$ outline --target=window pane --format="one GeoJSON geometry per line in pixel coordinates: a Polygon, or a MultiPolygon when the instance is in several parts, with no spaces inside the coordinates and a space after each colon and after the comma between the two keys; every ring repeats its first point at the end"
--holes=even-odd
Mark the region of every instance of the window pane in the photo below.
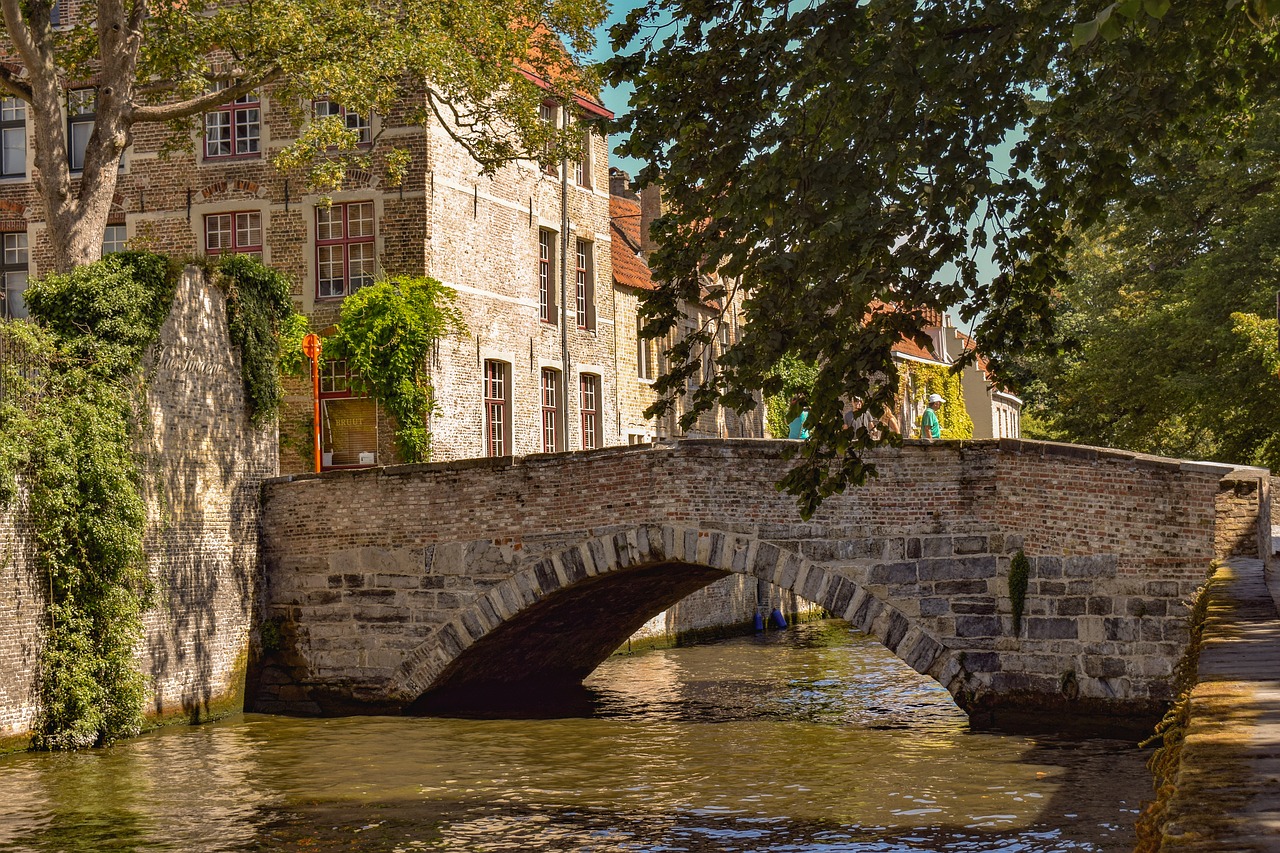
{"type": "Polygon", "coordinates": [[[102,254],[105,255],[124,250],[127,237],[127,233],[126,225],[107,225],[104,230],[104,234],[102,246],[102,254]]]}
{"type": "Polygon", "coordinates": [[[25,121],[25,102],[17,98],[9,97],[0,99],[0,121],[25,121]]]}
{"type": "Polygon", "coordinates": [[[260,111],[256,109],[235,110],[235,149],[237,154],[247,154],[258,153],[259,149],[260,127],[259,119],[260,111]]]}
{"type": "Polygon", "coordinates": [[[343,226],[342,208],[338,206],[331,206],[327,208],[317,208],[317,240],[331,240],[342,239],[344,235],[343,226]]]}
{"type": "Polygon", "coordinates": [[[92,89],[81,89],[79,90],[71,90],[68,94],[68,110],[70,116],[92,115],[95,111],[96,105],[96,92],[92,89]]]}
{"type": "Polygon", "coordinates": [[[260,247],[262,244],[261,214],[254,212],[236,214],[236,246],[240,248],[260,247]]]}
{"type": "Polygon", "coordinates": [[[9,233],[4,235],[4,261],[6,266],[25,265],[28,260],[27,250],[28,246],[27,233],[9,233]]]}
{"type": "Polygon", "coordinates": [[[368,202],[347,205],[348,213],[348,234],[350,238],[374,237],[373,203],[368,202]]]}
{"type": "Polygon", "coordinates": [[[71,168],[75,170],[83,170],[85,153],[89,139],[93,129],[93,121],[78,121],[72,123],[70,127],[70,137],[69,141],[70,147],[69,156],[71,168]]]}
{"type": "Polygon", "coordinates": [[[226,156],[231,154],[231,113],[223,111],[205,114],[205,148],[206,156],[226,156]]]}
{"type": "Polygon", "coordinates": [[[372,243],[363,243],[349,245],[349,273],[350,285],[349,292],[354,292],[360,288],[373,283],[375,271],[374,254],[374,247],[372,243]]]}
{"type": "Polygon", "coordinates": [[[320,246],[318,250],[318,257],[317,264],[319,297],[335,297],[343,295],[344,275],[343,250],[341,246],[320,246]]]}
{"type": "Polygon", "coordinates": [[[25,175],[26,133],[25,127],[3,129],[3,149],[2,170],[4,175],[25,175]]]}
{"type": "Polygon", "coordinates": [[[348,112],[345,117],[345,124],[348,129],[356,131],[358,135],[358,140],[360,144],[368,144],[371,140],[371,129],[369,121],[363,116],[359,114],[348,112]]]}
{"type": "Polygon", "coordinates": [[[232,249],[231,220],[231,214],[206,216],[206,251],[220,251],[232,249]]]}
{"type": "Polygon", "coordinates": [[[4,273],[5,295],[5,301],[7,316],[14,318],[27,318],[28,314],[23,295],[27,285],[27,271],[11,271],[4,273]]]}
{"type": "Polygon", "coordinates": [[[341,112],[339,105],[333,101],[326,100],[315,102],[314,109],[314,113],[317,118],[324,118],[340,116],[341,112]]]}

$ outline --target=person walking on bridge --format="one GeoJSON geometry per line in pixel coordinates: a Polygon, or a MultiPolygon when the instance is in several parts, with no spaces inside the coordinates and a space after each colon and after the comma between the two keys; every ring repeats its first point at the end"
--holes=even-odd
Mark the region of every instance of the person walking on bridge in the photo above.
{"type": "Polygon", "coordinates": [[[939,418],[937,413],[946,401],[940,394],[934,393],[929,395],[928,405],[923,414],[921,421],[921,438],[928,440],[936,440],[941,438],[941,427],[939,418]]]}

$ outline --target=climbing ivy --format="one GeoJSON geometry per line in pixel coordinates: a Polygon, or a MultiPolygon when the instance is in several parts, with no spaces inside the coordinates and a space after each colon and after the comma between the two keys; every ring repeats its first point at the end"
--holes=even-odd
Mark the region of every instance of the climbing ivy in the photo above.
{"type": "Polygon", "coordinates": [[[27,488],[28,516],[33,529],[34,561],[48,595],[48,617],[38,663],[39,714],[32,743],[40,749],[70,749],[107,743],[140,730],[146,681],[133,660],[149,595],[142,545],[146,516],[139,462],[135,452],[135,429],[144,399],[138,365],[170,312],[178,275],[177,265],[160,256],[128,251],[31,284],[24,296],[34,323],[5,322],[0,338],[6,345],[4,401],[0,402],[0,438],[8,497],[13,497],[13,475],[19,471],[27,488]]]}
{"type": "Polygon", "coordinates": [[[301,359],[301,339],[308,329],[306,318],[293,310],[289,279],[281,273],[266,266],[259,259],[246,255],[227,255],[217,263],[216,268],[227,297],[228,325],[231,339],[240,351],[246,400],[252,423],[257,427],[276,416],[283,396],[280,374],[282,367],[291,367],[296,371],[301,359]]]}
{"type": "MultiPolygon", "coordinates": [[[[940,394],[945,401],[939,414],[943,439],[964,439],[973,437],[974,426],[965,406],[960,376],[945,365],[934,365],[908,362],[902,374],[905,388],[909,394],[914,408],[921,408],[929,395],[935,393],[940,394]]],[[[918,434],[919,421],[913,426],[918,434]]],[[[903,425],[906,430],[911,425],[903,425]]]]}
{"type": "Polygon", "coordinates": [[[399,456],[406,462],[426,461],[430,456],[430,435],[426,420],[435,407],[434,391],[429,372],[428,359],[435,344],[445,335],[467,333],[454,291],[432,278],[395,276],[360,289],[345,300],[336,332],[323,346],[325,359],[346,361],[355,389],[365,391],[388,408],[396,422],[395,439],[399,456]]]}
{"type": "Polygon", "coordinates": [[[781,390],[766,400],[766,425],[771,435],[776,438],[787,438],[789,434],[789,424],[796,415],[790,413],[790,404],[793,397],[803,395],[806,399],[812,396],[814,382],[818,374],[818,365],[806,362],[793,355],[787,355],[782,358],[773,370],[773,374],[782,380],[781,390]]]}
{"type": "Polygon", "coordinates": [[[1029,584],[1030,564],[1024,551],[1020,549],[1011,561],[1010,570],[1008,577],[1008,586],[1013,618],[1013,632],[1015,636],[1019,635],[1024,611],[1025,599],[1029,584]]]}

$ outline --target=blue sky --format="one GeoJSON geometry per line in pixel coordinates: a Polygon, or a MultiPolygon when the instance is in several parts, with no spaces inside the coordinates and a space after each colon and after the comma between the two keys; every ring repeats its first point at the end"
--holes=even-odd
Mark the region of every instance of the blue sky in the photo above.
{"type": "MultiPolygon", "coordinates": [[[[612,5],[608,18],[597,32],[597,42],[596,49],[589,57],[594,61],[603,61],[612,55],[608,30],[614,24],[622,21],[632,9],[645,5],[645,0],[621,0],[612,5]]],[[[628,110],[628,99],[632,90],[630,86],[618,88],[606,86],[602,93],[603,104],[617,115],[621,115],[628,110]]],[[[637,160],[620,158],[610,150],[610,165],[616,165],[626,170],[634,176],[641,164],[637,160]]],[[[610,137],[610,149],[616,144],[616,138],[610,137]]]]}

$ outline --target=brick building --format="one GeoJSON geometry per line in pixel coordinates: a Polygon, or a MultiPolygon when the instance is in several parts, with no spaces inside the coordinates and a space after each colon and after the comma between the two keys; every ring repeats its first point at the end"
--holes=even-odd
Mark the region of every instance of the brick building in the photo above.
{"type": "MultiPolygon", "coordinates": [[[[328,100],[301,105],[274,102],[269,89],[228,102],[193,124],[189,144],[166,152],[167,129],[138,125],[122,166],[103,249],[144,248],[179,255],[253,254],[291,278],[295,303],[320,331],[334,324],[346,296],[383,273],[433,276],[456,291],[469,336],[442,341],[430,363],[439,407],[431,421],[436,459],[573,450],[622,443],[618,410],[616,325],[619,321],[612,287],[606,140],[586,130],[583,157],[548,170],[531,161],[514,162],[487,177],[438,120],[424,125],[408,118],[426,105],[409,98],[391,115],[357,115],[328,100]],[[296,138],[310,116],[336,116],[360,135],[370,155],[370,169],[350,172],[342,188],[325,199],[272,165],[272,155],[296,138]],[[383,180],[387,153],[395,147],[412,153],[408,174],[398,187],[383,180]]],[[[23,317],[26,279],[51,269],[52,255],[31,175],[35,164],[24,102],[7,97],[0,102],[4,173],[0,177],[0,234],[5,316],[23,317]]],[[[389,421],[373,400],[353,395],[342,364],[329,364],[321,381],[324,462],[330,468],[395,461],[389,421]]],[[[283,471],[305,470],[310,464],[311,390],[300,384],[291,389],[281,423],[283,471]]],[[[94,89],[70,90],[67,117],[73,171],[81,162],[93,121],[94,89]]],[[[607,109],[580,95],[572,105],[542,104],[542,120],[566,124],[581,116],[609,116],[607,109]]]]}
{"type": "Polygon", "coordinates": [[[656,188],[647,188],[640,195],[630,190],[630,176],[619,168],[609,169],[613,287],[620,320],[616,330],[620,354],[618,371],[620,431],[631,445],[659,438],[682,437],[766,437],[763,404],[743,414],[717,406],[702,415],[687,432],[678,423],[685,409],[683,400],[661,418],[645,418],[644,410],[658,399],[653,387],[654,379],[668,369],[667,352],[671,342],[705,326],[714,331],[715,343],[702,354],[702,370],[686,384],[690,393],[712,374],[716,357],[739,339],[744,318],[742,307],[745,292],[729,283],[728,307],[710,299],[697,304],[684,302],[678,328],[664,340],[645,340],[640,333],[643,323],[638,311],[641,293],[655,287],[647,261],[654,246],[649,235],[649,225],[660,212],[660,200],[656,188]]]}

